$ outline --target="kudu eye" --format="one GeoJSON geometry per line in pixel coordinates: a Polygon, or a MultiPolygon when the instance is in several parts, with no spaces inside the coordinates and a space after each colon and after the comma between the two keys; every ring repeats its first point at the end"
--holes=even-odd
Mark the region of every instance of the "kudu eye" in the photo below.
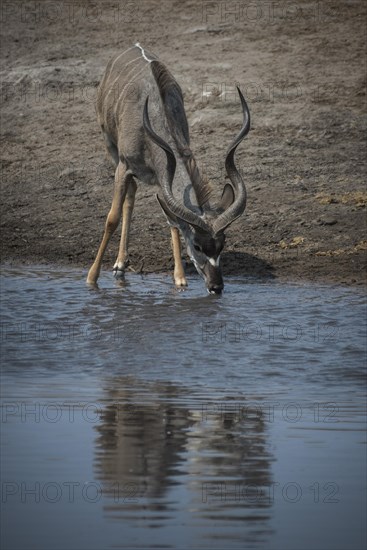
{"type": "Polygon", "coordinates": [[[202,252],[202,250],[200,246],[196,244],[194,244],[194,249],[198,252],[202,252]]]}

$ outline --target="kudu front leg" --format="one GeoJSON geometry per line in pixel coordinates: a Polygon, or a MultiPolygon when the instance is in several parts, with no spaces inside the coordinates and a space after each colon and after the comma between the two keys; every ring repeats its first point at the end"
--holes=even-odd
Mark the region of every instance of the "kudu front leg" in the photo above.
{"type": "Polygon", "coordinates": [[[175,285],[180,288],[187,286],[187,282],[185,276],[184,269],[182,264],[181,249],[181,245],[179,231],[176,227],[171,227],[171,231],[172,245],[174,260],[174,277],[175,285]]]}
{"type": "Polygon", "coordinates": [[[134,205],[137,186],[133,176],[129,180],[127,191],[123,205],[122,218],[122,228],[118,256],[113,269],[116,278],[123,277],[126,268],[128,264],[128,253],[129,233],[131,221],[134,205]]]}
{"type": "Polygon", "coordinates": [[[103,237],[95,260],[88,273],[87,279],[87,283],[92,284],[96,284],[99,275],[104,254],[109,241],[117,227],[121,218],[122,207],[129,183],[132,177],[130,172],[126,170],[125,166],[120,162],[116,168],[114,190],[113,198],[111,208],[107,217],[103,237]]]}

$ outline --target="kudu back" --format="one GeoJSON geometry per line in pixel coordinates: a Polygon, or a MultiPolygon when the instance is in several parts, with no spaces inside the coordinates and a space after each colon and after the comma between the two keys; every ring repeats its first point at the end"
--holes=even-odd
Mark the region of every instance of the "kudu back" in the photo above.
{"type": "Polygon", "coordinates": [[[190,146],[189,132],[181,88],[166,67],[154,56],[137,44],[130,48],[110,61],[98,89],[96,110],[107,148],[116,165],[113,200],[106,222],[103,237],[95,260],[88,274],[87,282],[93,285],[97,282],[105,249],[122,216],[122,230],[118,256],[113,269],[116,277],[122,277],[128,262],[128,237],[136,190],[136,180],[149,185],[153,184],[159,187],[157,198],[171,228],[172,245],[174,258],[174,278],[176,286],[183,287],[187,285],[181,258],[180,232],[183,237],[189,254],[198,272],[204,279],[208,292],[219,294],[224,289],[220,265],[220,257],[225,241],[224,230],[243,213],[246,205],[246,191],[244,183],[234,163],[235,149],[250,130],[250,117],[247,104],[238,88],[243,114],[243,124],[241,130],[228,149],[225,160],[225,167],[230,183],[225,183],[220,203],[215,208],[210,201],[210,185],[200,174],[190,146]]]}

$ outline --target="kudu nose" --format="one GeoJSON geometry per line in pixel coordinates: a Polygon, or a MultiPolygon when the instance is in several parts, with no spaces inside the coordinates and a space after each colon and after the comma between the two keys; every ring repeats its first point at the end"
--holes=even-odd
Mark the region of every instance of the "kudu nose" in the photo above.
{"type": "Polygon", "coordinates": [[[209,292],[209,293],[214,294],[221,294],[224,286],[223,284],[219,284],[217,285],[212,285],[208,288],[209,292]]]}

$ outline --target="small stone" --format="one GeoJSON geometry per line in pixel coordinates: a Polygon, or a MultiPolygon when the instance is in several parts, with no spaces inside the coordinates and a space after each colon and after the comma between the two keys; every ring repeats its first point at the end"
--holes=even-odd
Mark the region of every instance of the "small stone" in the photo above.
{"type": "Polygon", "coordinates": [[[208,28],[205,24],[205,26],[198,26],[187,29],[183,34],[194,34],[200,32],[204,32],[208,30],[208,28]]]}
{"type": "Polygon", "coordinates": [[[338,222],[337,221],[334,217],[328,216],[324,216],[324,217],[319,219],[318,222],[319,225],[334,225],[338,222]]]}

